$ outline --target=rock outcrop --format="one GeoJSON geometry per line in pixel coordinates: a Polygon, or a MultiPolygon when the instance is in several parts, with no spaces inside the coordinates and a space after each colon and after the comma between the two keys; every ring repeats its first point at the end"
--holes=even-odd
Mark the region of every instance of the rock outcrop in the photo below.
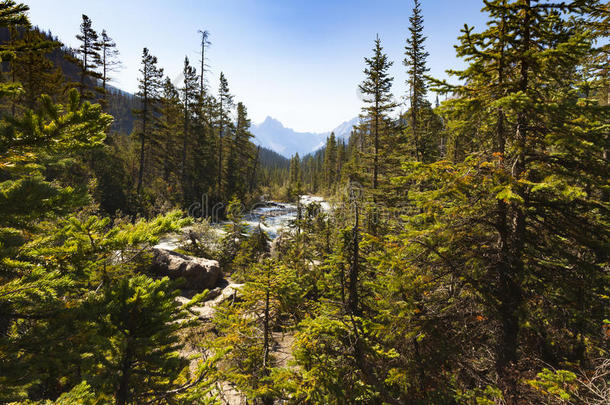
{"type": "Polygon", "coordinates": [[[222,272],[217,261],[189,256],[165,249],[155,248],[151,269],[155,273],[162,276],[167,276],[172,279],[183,278],[187,281],[182,287],[187,290],[196,290],[200,291],[206,289],[213,290],[222,279],[222,272]]]}

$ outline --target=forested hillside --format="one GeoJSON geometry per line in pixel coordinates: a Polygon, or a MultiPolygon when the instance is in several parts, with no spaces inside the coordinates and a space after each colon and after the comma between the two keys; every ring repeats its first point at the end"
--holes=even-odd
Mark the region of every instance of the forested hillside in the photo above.
{"type": "Polygon", "coordinates": [[[75,33],[81,47],[67,50],[53,35],[31,27],[26,4],[0,0],[0,307],[0,404],[610,404],[610,161],[609,6],[601,1],[486,0],[480,4],[488,24],[476,29],[465,24],[454,48],[466,66],[461,71],[447,66],[451,80],[431,78],[421,1],[405,17],[404,54],[389,55],[377,35],[362,63],[360,120],[347,140],[330,135],[319,152],[289,159],[253,144],[247,108],[231,90],[227,76],[220,72],[218,89],[209,90],[204,68],[210,33],[200,30],[201,61],[183,60],[183,82],[172,84],[154,55],[155,43],[142,50],[137,94],[131,95],[109,86],[120,64],[119,45],[85,14],[75,33]],[[408,94],[394,94],[391,67],[397,61],[407,77],[408,94]],[[266,232],[281,216],[290,219],[277,233],[266,232]],[[399,97],[407,99],[408,109],[400,110],[399,97]]]}
{"type": "MultiPolygon", "coordinates": [[[[22,83],[24,91],[19,97],[4,103],[4,109],[13,116],[25,108],[35,108],[40,94],[47,94],[55,101],[65,100],[70,88],[78,88],[82,98],[99,103],[113,119],[105,143],[109,146],[98,152],[100,160],[113,159],[120,165],[113,165],[114,173],[97,172],[93,174],[101,183],[97,185],[97,200],[106,213],[113,214],[120,210],[123,214],[151,216],[162,211],[163,207],[185,204],[212,190],[216,201],[223,201],[237,192],[240,199],[250,199],[257,183],[264,183],[275,177],[273,168],[279,164],[271,158],[272,152],[252,145],[246,108],[234,103],[226,81],[223,88],[225,100],[217,100],[210,92],[201,90],[203,76],[185,59],[185,72],[190,72],[190,83],[182,83],[183,87],[177,87],[166,77],[162,77],[163,69],[157,66],[156,58],[147,51],[143,52],[140,90],[135,96],[110,85],[121,64],[117,47],[104,29],[100,35],[92,27],[92,21],[84,15],[77,38],[82,45],[77,49],[66,48],[52,33],[24,26],[2,27],[0,31],[0,43],[17,50],[15,60],[3,62],[4,75],[22,83]],[[263,163],[255,178],[244,172],[236,175],[235,164],[252,174],[257,172],[253,165],[263,163]],[[238,190],[231,187],[219,190],[220,183],[241,181],[238,190]],[[218,172],[225,172],[240,178],[222,180],[218,172]],[[227,138],[220,149],[219,127],[227,138]],[[198,116],[183,112],[185,108],[197,109],[198,116]],[[188,178],[206,172],[207,184],[205,179],[188,178]],[[221,161],[213,155],[225,153],[221,161]],[[264,158],[258,158],[258,152],[265,154],[264,158]],[[189,130],[198,135],[189,136],[189,130]],[[271,162],[269,169],[264,163],[271,162]]],[[[90,164],[87,170],[95,171],[96,167],[90,164]]]]}

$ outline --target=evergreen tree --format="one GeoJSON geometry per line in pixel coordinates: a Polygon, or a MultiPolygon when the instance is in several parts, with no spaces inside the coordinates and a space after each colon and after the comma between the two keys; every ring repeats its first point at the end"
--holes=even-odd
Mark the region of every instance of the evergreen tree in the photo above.
{"type": "Polygon", "coordinates": [[[410,35],[407,39],[405,49],[405,58],[403,62],[407,69],[408,76],[407,83],[409,90],[410,111],[409,114],[410,133],[415,147],[415,159],[419,161],[429,161],[429,146],[426,138],[430,136],[428,135],[423,127],[424,110],[430,110],[430,105],[426,98],[427,92],[427,80],[425,76],[429,69],[426,65],[426,60],[429,55],[424,48],[424,42],[427,38],[423,36],[423,17],[421,11],[421,5],[419,0],[415,0],[413,11],[409,19],[410,23],[409,29],[410,35]]]}
{"type": "Polygon", "coordinates": [[[200,93],[200,99],[203,100],[206,86],[205,85],[204,75],[206,70],[205,55],[205,50],[211,43],[209,40],[210,33],[206,30],[200,30],[198,31],[201,35],[201,58],[200,63],[201,61],[200,72],[200,81],[199,85],[200,93]]]}
{"type": "Polygon", "coordinates": [[[224,168],[223,153],[224,144],[223,139],[227,133],[226,133],[229,126],[230,119],[229,114],[233,105],[233,97],[230,93],[227,80],[223,73],[221,72],[220,77],[220,81],[218,95],[219,110],[217,120],[218,124],[218,170],[217,193],[220,197],[222,194],[222,185],[224,168]]]}
{"type": "MultiPolygon", "coordinates": [[[[179,92],[167,76],[163,84],[163,94],[161,100],[159,130],[160,137],[163,139],[163,146],[160,165],[163,169],[162,174],[163,180],[169,185],[172,174],[178,176],[178,162],[179,162],[177,145],[179,140],[178,135],[180,133],[182,117],[179,92]]],[[[173,180],[177,180],[176,176],[173,180]]]]}
{"type": "Polygon", "coordinates": [[[69,104],[63,107],[54,105],[48,96],[41,96],[42,107],[38,113],[27,111],[22,118],[0,121],[0,155],[2,180],[0,184],[0,269],[2,276],[0,287],[0,366],[2,375],[0,397],[3,402],[23,399],[38,380],[38,387],[47,383],[44,378],[56,368],[55,357],[48,355],[54,346],[58,355],[64,352],[55,339],[62,336],[68,325],[62,324],[66,319],[63,315],[69,303],[68,293],[78,274],[63,272],[48,265],[50,258],[43,260],[32,243],[44,234],[48,222],[62,217],[88,202],[86,191],[81,187],[74,188],[45,171],[67,157],[101,144],[111,118],[101,112],[100,106],[93,106],[88,103],[80,104],[78,94],[75,89],[69,95],[69,104]]]}
{"type": "Polygon", "coordinates": [[[185,202],[190,194],[188,171],[189,170],[188,161],[188,151],[190,144],[191,123],[193,116],[197,100],[197,76],[195,68],[191,66],[188,57],[185,57],[183,71],[183,87],[180,89],[182,94],[183,122],[181,169],[181,176],[183,191],[183,195],[185,202]]]}
{"type": "Polygon", "coordinates": [[[370,138],[370,144],[372,151],[365,154],[371,162],[371,188],[375,192],[378,187],[384,150],[383,149],[391,124],[388,115],[396,106],[393,100],[391,89],[393,78],[389,76],[388,71],[394,62],[389,61],[387,56],[383,51],[380,39],[377,35],[373,49],[373,56],[365,59],[366,67],[364,71],[366,78],[359,86],[365,105],[362,109],[367,134],[370,138]]]}
{"type": "Polygon", "coordinates": [[[294,200],[299,198],[302,193],[302,184],[301,161],[297,152],[290,160],[288,189],[287,193],[290,200],[294,200]]]}
{"type": "Polygon", "coordinates": [[[147,142],[153,142],[153,133],[155,129],[156,114],[158,110],[158,102],[160,97],[161,81],[163,77],[163,69],[157,66],[158,61],[156,57],[150,54],[148,49],[144,47],[141,60],[142,66],[140,69],[139,90],[137,94],[141,102],[141,109],[136,112],[140,119],[140,126],[139,135],[140,141],[139,164],[137,187],[137,194],[141,194],[147,158],[146,153],[147,142]]]}
{"type": "Polygon", "coordinates": [[[105,103],[108,101],[106,99],[107,85],[111,80],[110,73],[117,71],[121,64],[118,58],[119,52],[113,39],[107,34],[106,30],[103,30],[101,34],[101,38],[99,42],[100,64],[102,70],[101,75],[102,87],[105,103]]]}
{"type": "Polygon", "coordinates": [[[229,155],[227,161],[225,178],[227,183],[226,190],[229,195],[235,194],[240,198],[244,198],[247,190],[247,181],[249,177],[248,171],[251,167],[251,163],[254,158],[254,146],[249,140],[254,137],[249,131],[251,123],[247,115],[247,110],[243,103],[239,102],[237,105],[237,121],[234,136],[229,145],[229,155]]]}
{"type": "MultiPolygon", "coordinates": [[[[12,45],[17,49],[16,56],[11,63],[11,73],[13,80],[19,81],[23,87],[23,99],[25,107],[29,109],[34,109],[37,105],[37,100],[42,94],[46,94],[56,99],[62,94],[64,83],[63,73],[60,68],[56,67],[47,55],[60,47],[61,43],[47,39],[44,34],[34,29],[30,29],[23,32],[20,39],[12,41],[12,45]]],[[[14,28],[11,33],[12,36],[18,36],[18,31],[14,28]]]]}
{"type": "Polygon", "coordinates": [[[131,278],[124,277],[115,285],[109,288],[93,302],[91,310],[103,315],[96,326],[95,337],[96,352],[103,369],[102,377],[105,385],[101,389],[111,391],[117,405],[122,405],[161,397],[175,387],[174,382],[183,369],[188,366],[187,360],[175,354],[181,346],[177,332],[185,327],[186,314],[175,300],[178,292],[172,288],[172,283],[166,278],[155,281],[143,275],[139,275],[131,278]]]}
{"type": "Polygon", "coordinates": [[[88,94],[85,91],[88,86],[96,87],[96,81],[100,76],[97,70],[101,63],[100,52],[100,45],[97,32],[93,29],[91,19],[83,13],[82,18],[82,22],[80,26],[80,33],[75,37],[80,41],[80,45],[76,52],[81,56],[80,67],[80,90],[81,96],[88,94]]]}
{"type": "MultiPolygon", "coordinates": [[[[589,11],[599,5],[595,1],[549,4],[532,0],[486,2],[485,10],[490,16],[487,30],[476,34],[469,26],[464,29],[458,54],[471,62],[466,70],[453,73],[468,84],[460,86],[444,86],[444,90],[453,92],[457,98],[446,103],[446,112],[459,123],[456,129],[479,127],[476,152],[450,169],[454,174],[447,178],[440,173],[447,168],[435,167],[430,180],[434,191],[424,192],[420,197],[437,203],[427,209],[436,219],[443,218],[441,227],[436,232],[424,226],[419,232],[433,231],[422,242],[425,250],[438,256],[437,271],[442,268],[467,279],[482,299],[486,315],[498,326],[490,339],[499,386],[507,403],[518,403],[523,389],[519,384],[518,370],[528,358],[542,358],[548,363],[564,358],[582,362],[583,341],[567,339],[560,350],[549,341],[560,338],[550,325],[560,321],[552,308],[557,302],[540,308],[540,299],[550,294],[568,301],[593,302],[595,280],[600,280],[606,255],[600,255],[600,244],[607,243],[603,214],[594,207],[600,207],[599,195],[590,189],[604,186],[601,173],[608,171],[600,135],[599,108],[584,99],[575,78],[591,49],[592,36],[580,28],[589,11]],[[440,196],[454,187],[464,187],[474,193],[449,202],[440,196]],[[597,229],[593,239],[585,230],[597,229]],[[450,219],[451,212],[459,212],[454,221],[450,219]],[[530,338],[537,343],[528,345],[530,338]]],[[[587,336],[593,346],[596,333],[577,322],[565,324],[571,336],[587,336]]],[[[563,309],[576,317],[597,318],[600,311],[593,304],[585,315],[575,307],[563,309]]]]}
{"type": "Polygon", "coordinates": [[[324,150],[324,181],[327,189],[330,190],[334,187],[336,179],[337,173],[337,145],[334,133],[331,133],[327,139],[326,146],[324,150]]]}
{"type": "Polygon", "coordinates": [[[337,149],[336,176],[336,183],[339,184],[343,181],[342,174],[344,164],[347,159],[346,152],[346,147],[345,140],[341,139],[338,143],[337,149]]]}

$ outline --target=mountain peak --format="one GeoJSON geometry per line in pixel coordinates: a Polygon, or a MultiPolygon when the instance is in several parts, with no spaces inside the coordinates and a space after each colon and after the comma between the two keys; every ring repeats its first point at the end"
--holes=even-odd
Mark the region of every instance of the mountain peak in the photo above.
{"type": "Polygon", "coordinates": [[[278,120],[270,116],[267,116],[263,122],[258,125],[260,127],[264,126],[267,127],[274,127],[279,129],[284,128],[283,124],[278,120]]]}
{"type": "MultiPolygon", "coordinates": [[[[304,132],[300,132],[286,127],[278,120],[268,115],[264,121],[259,124],[252,127],[252,132],[255,136],[257,143],[287,157],[289,157],[297,153],[302,156],[317,150],[325,144],[327,136],[330,136],[330,131],[322,133],[304,132]]],[[[351,133],[352,127],[358,123],[358,117],[344,122],[333,130],[337,138],[348,139],[351,133]]]]}

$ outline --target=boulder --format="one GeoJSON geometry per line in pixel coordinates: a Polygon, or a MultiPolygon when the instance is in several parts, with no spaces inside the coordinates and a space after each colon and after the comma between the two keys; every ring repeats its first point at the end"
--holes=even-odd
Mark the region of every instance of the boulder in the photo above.
{"type": "Polygon", "coordinates": [[[152,271],[161,276],[167,276],[172,279],[183,278],[187,281],[183,287],[183,289],[194,290],[214,289],[222,278],[222,272],[217,261],[189,256],[172,251],[159,248],[153,249],[154,256],[151,267],[152,271]]]}

